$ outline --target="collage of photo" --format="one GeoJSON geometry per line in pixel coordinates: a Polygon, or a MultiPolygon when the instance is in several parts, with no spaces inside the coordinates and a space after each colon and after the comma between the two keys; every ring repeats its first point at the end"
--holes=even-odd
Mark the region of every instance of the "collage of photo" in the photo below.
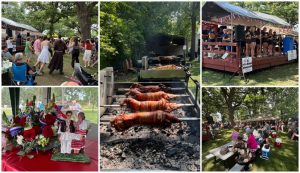
{"type": "Polygon", "coordinates": [[[119,172],[171,171],[178,172],[238,172],[242,171],[261,172],[267,171],[276,172],[299,172],[299,145],[298,140],[299,114],[299,60],[299,1],[293,1],[187,1],[104,1],[100,0],[72,1],[1,1],[1,86],[0,105],[2,131],[1,136],[2,153],[0,169],[4,172],[26,171],[53,172],[119,172]]]}

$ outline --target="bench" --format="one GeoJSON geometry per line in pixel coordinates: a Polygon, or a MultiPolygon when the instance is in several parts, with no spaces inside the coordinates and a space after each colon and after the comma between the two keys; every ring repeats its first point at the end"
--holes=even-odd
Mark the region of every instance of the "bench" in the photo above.
{"type": "Polygon", "coordinates": [[[214,154],[209,154],[205,156],[205,159],[208,160],[216,156],[212,155],[214,154]]]}
{"type": "Polygon", "coordinates": [[[237,163],[228,171],[231,172],[240,172],[242,170],[244,170],[242,169],[246,166],[245,165],[241,165],[237,163]]]}

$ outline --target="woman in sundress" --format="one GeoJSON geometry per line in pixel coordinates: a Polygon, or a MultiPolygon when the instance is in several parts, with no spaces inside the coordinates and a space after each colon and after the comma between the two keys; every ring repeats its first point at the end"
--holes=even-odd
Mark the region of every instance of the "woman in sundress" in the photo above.
{"type": "Polygon", "coordinates": [[[40,65],[39,71],[37,73],[38,75],[42,75],[44,66],[45,66],[45,64],[49,63],[50,54],[49,52],[50,44],[49,40],[47,36],[44,36],[43,40],[41,44],[42,50],[39,56],[38,57],[36,64],[33,66],[37,67],[37,65],[40,65]]]}

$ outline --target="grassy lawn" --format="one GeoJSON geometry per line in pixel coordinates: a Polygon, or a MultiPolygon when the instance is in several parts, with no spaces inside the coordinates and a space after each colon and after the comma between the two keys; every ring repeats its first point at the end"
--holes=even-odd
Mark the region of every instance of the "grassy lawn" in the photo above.
{"type": "MultiPolygon", "coordinates": [[[[280,136],[283,142],[283,147],[280,149],[275,148],[271,144],[270,160],[264,160],[258,157],[256,159],[250,171],[298,171],[298,142],[288,139],[287,135],[281,132],[280,136]]],[[[223,130],[217,135],[216,139],[208,141],[203,143],[202,148],[202,158],[205,159],[205,156],[209,154],[209,150],[219,147],[224,144],[230,142],[232,130],[223,130]]],[[[202,165],[203,171],[224,171],[229,168],[233,167],[235,163],[233,157],[224,162],[220,162],[214,163],[214,159],[207,160],[203,160],[202,165]],[[224,165],[226,165],[226,169],[224,165]]]]}
{"type": "Polygon", "coordinates": [[[289,64],[275,67],[271,68],[250,73],[250,74],[246,75],[247,80],[248,79],[247,83],[245,80],[241,80],[239,76],[235,76],[230,80],[233,74],[229,73],[225,73],[220,71],[217,71],[206,69],[202,71],[203,75],[202,77],[203,83],[203,85],[208,86],[222,86],[235,85],[252,86],[256,85],[265,86],[297,86],[298,84],[298,63],[291,63],[293,64],[289,64]]]}
{"type": "MultiPolygon", "coordinates": [[[[71,55],[67,54],[65,54],[64,57],[64,75],[60,75],[59,72],[60,71],[54,71],[51,75],[49,74],[48,63],[45,67],[43,71],[44,71],[44,74],[41,76],[37,76],[36,79],[37,85],[48,86],[58,86],[62,83],[69,80],[67,77],[71,77],[73,72],[73,68],[71,66],[71,59],[72,61],[71,55]]],[[[85,68],[89,73],[93,74],[97,73],[98,69],[97,64],[95,67],[91,67],[85,68]]],[[[29,64],[32,66],[36,63],[36,55],[35,57],[34,55],[29,64]]],[[[83,53],[80,53],[80,55],[79,59],[82,66],[83,66],[83,62],[82,57],[83,57],[83,53]]]]}
{"type": "MultiPolygon", "coordinates": [[[[83,110],[85,114],[87,120],[89,120],[91,124],[92,123],[97,124],[98,122],[98,112],[96,108],[94,109],[89,108],[85,109],[83,106],[83,110]]],[[[8,116],[12,115],[12,111],[11,108],[2,108],[2,112],[3,110],[6,114],[8,116]]]]}

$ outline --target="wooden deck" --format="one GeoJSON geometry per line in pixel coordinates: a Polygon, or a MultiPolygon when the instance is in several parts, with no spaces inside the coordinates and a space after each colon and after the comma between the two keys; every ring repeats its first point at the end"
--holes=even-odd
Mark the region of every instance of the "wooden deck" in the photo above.
{"type": "MultiPolygon", "coordinates": [[[[240,50],[239,46],[235,43],[225,43],[217,42],[213,43],[205,42],[203,43],[202,60],[202,64],[204,68],[214,69],[217,70],[235,73],[241,73],[241,60],[239,50],[240,50]],[[234,48],[234,52],[229,52],[229,54],[228,58],[224,59],[220,58],[225,52],[224,50],[220,50],[220,47],[225,46],[227,46],[230,45],[234,48]],[[210,50],[209,50],[212,45],[219,47],[218,49],[210,50]],[[215,57],[209,57],[209,53],[212,53],[219,56],[215,57]]],[[[291,63],[292,63],[297,61],[295,60],[288,61],[288,56],[286,55],[275,55],[273,56],[266,56],[258,58],[253,58],[252,64],[253,70],[253,71],[272,67],[291,63]]]]}

